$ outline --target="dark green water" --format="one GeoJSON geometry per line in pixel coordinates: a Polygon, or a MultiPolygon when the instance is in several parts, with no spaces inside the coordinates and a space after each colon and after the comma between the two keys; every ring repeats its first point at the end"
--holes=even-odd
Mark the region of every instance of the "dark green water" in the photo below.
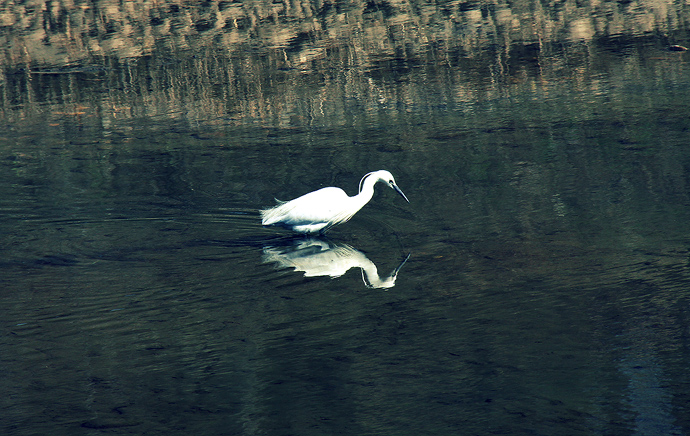
{"type": "Polygon", "coordinates": [[[539,3],[490,4],[290,3],[130,3],[128,7],[106,1],[80,5],[6,5],[3,11],[0,159],[0,433],[8,435],[519,435],[690,435],[690,115],[690,56],[667,48],[688,41],[684,6],[647,4],[542,7],[539,3]],[[325,186],[338,186],[353,194],[362,175],[377,168],[391,170],[411,204],[381,185],[369,204],[349,222],[310,242],[260,225],[259,209],[325,186]],[[382,280],[408,259],[385,289],[357,267],[331,274],[314,256],[318,247],[346,251],[354,265],[375,266],[382,280]]]}

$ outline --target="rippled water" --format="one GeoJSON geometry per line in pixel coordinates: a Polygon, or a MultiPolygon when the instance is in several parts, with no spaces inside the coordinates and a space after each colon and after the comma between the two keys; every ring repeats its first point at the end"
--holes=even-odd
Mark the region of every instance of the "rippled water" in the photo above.
{"type": "Polygon", "coordinates": [[[670,44],[686,44],[687,28],[681,6],[640,3],[542,7],[532,3],[496,4],[312,4],[129,2],[127,7],[105,0],[76,8],[56,1],[51,8],[30,4],[6,5],[0,16],[4,45],[0,145],[0,389],[0,433],[11,435],[139,434],[250,435],[434,435],[457,434],[679,435],[690,433],[688,324],[690,272],[690,152],[688,52],[668,50],[670,44]],[[371,203],[347,223],[320,237],[304,238],[260,226],[259,209],[324,186],[339,186],[354,195],[361,176],[375,169],[390,169],[411,203],[380,185],[371,203]]]}

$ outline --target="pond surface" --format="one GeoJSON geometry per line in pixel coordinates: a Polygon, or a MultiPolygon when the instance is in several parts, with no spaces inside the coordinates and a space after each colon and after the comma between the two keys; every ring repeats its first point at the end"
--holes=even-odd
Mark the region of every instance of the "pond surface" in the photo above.
{"type": "Polygon", "coordinates": [[[0,433],[7,435],[452,435],[690,435],[690,78],[687,13],[683,5],[641,3],[543,6],[532,2],[447,4],[203,2],[104,2],[5,5],[1,15],[3,43],[0,119],[0,349],[0,433]],[[363,174],[380,168],[390,170],[411,203],[379,184],[372,201],[351,220],[321,236],[307,238],[260,226],[259,210],[325,186],[339,186],[353,196],[363,174]]]}

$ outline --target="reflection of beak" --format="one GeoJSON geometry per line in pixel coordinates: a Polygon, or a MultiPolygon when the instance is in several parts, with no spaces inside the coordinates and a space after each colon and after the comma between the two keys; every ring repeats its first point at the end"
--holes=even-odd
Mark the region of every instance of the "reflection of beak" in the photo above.
{"type": "Polygon", "coordinates": [[[392,274],[393,276],[397,276],[398,273],[410,257],[412,253],[408,253],[408,254],[404,260],[401,263],[394,271],[392,274]]]}
{"type": "Polygon", "coordinates": [[[395,268],[389,277],[383,280],[379,280],[374,284],[369,281],[364,269],[361,270],[362,275],[362,279],[365,284],[368,288],[386,289],[394,287],[399,272],[403,266],[411,256],[410,252],[406,257],[400,264],[397,268],[395,268]]]}
{"type": "Polygon", "coordinates": [[[395,184],[391,184],[392,188],[398,193],[409,203],[409,201],[408,199],[400,188],[395,184]]]}

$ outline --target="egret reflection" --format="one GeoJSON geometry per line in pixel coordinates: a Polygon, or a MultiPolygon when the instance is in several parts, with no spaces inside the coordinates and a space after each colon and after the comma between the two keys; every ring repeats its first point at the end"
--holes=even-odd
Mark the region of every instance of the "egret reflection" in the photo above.
{"type": "Polygon", "coordinates": [[[263,263],[276,263],[278,268],[292,268],[296,271],[303,272],[305,277],[311,277],[328,276],[332,278],[340,277],[353,267],[361,268],[363,282],[369,288],[392,288],[395,284],[398,273],[410,256],[409,254],[389,275],[383,277],[379,276],[377,267],[365,254],[349,245],[341,243],[336,243],[316,238],[302,238],[292,240],[289,244],[278,246],[265,246],[263,250],[263,263]]]}

